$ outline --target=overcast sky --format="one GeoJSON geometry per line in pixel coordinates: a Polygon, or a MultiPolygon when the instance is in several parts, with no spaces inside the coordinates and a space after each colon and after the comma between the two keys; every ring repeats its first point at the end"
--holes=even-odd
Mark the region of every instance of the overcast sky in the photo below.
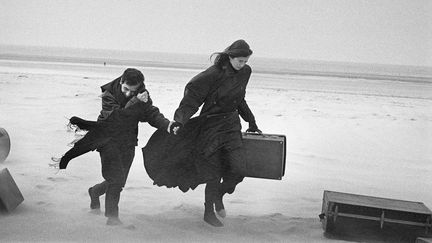
{"type": "Polygon", "coordinates": [[[117,0],[0,0],[0,44],[31,45],[130,50],[206,54],[221,51],[233,41],[240,38],[245,39],[251,46],[256,56],[301,59],[432,66],[432,0],[238,0],[117,0]]]}

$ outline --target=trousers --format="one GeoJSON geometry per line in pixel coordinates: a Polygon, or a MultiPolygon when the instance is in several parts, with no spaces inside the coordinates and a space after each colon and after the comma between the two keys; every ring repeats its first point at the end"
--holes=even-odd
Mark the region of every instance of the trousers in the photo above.
{"type": "Polygon", "coordinates": [[[92,189],[95,194],[99,196],[105,194],[105,217],[118,217],[119,213],[119,209],[118,205],[120,200],[120,195],[126,182],[135,154],[135,147],[128,146],[130,147],[123,148],[112,142],[110,142],[98,149],[100,154],[102,169],[102,174],[104,181],[93,186],[92,189]]]}

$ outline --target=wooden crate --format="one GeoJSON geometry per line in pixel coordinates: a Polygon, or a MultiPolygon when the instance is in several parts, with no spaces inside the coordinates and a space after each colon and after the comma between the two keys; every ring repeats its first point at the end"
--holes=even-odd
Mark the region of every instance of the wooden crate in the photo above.
{"type": "Polygon", "coordinates": [[[24,199],[21,193],[11,175],[7,168],[6,168],[1,171],[0,172],[0,209],[8,211],[11,211],[17,207],[24,199]]]}
{"type": "Polygon", "coordinates": [[[386,224],[398,224],[423,228],[426,235],[430,233],[432,225],[432,211],[427,208],[423,203],[368,196],[345,193],[330,191],[324,191],[321,218],[324,230],[327,232],[331,232],[335,230],[335,225],[339,219],[348,218],[356,220],[362,220],[378,222],[381,229],[385,227],[386,224]]]}
{"type": "Polygon", "coordinates": [[[264,134],[242,133],[243,141],[243,148],[245,155],[245,163],[242,167],[241,172],[244,176],[250,177],[281,180],[285,173],[286,151],[286,138],[284,135],[272,134],[264,134]]]}

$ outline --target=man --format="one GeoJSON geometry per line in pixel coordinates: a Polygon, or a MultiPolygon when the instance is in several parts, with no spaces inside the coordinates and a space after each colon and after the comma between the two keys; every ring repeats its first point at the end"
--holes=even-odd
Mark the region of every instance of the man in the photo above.
{"type": "Polygon", "coordinates": [[[104,181],[89,188],[88,191],[91,199],[90,208],[93,210],[100,210],[100,204],[99,197],[105,193],[105,216],[108,217],[107,221],[107,225],[117,225],[122,224],[119,218],[119,210],[118,205],[120,198],[120,194],[126,182],[129,171],[134,158],[138,132],[138,122],[147,122],[152,126],[156,128],[166,130],[170,121],[160,113],[158,108],[152,105],[152,101],[148,96],[148,92],[145,88],[143,74],[138,70],[129,68],[124,71],[122,76],[102,86],[102,109],[96,122],[83,120],[77,117],[71,118],[70,122],[82,129],[89,130],[85,137],[76,143],[73,148],[64,155],[60,162],[60,169],[65,169],[67,164],[70,160],[87,152],[96,149],[100,153],[102,168],[102,174],[104,181]]]}

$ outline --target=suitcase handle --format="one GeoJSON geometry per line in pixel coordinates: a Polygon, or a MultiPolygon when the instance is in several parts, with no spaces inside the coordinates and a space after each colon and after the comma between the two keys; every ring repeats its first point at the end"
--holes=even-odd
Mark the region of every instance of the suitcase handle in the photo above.
{"type": "Polygon", "coordinates": [[[245,132],[245,134],[250,135],[263,135],[263,134],[255,132],[245,132]]]}
{"type": "Polygon", "coordinates": [[[261,136],[264,137],[279,136],[284,136],[285,138],[285,135],[277,134],[268,134],[264,133],[248,132],[242,132],[243,135],[261,136]]]}

